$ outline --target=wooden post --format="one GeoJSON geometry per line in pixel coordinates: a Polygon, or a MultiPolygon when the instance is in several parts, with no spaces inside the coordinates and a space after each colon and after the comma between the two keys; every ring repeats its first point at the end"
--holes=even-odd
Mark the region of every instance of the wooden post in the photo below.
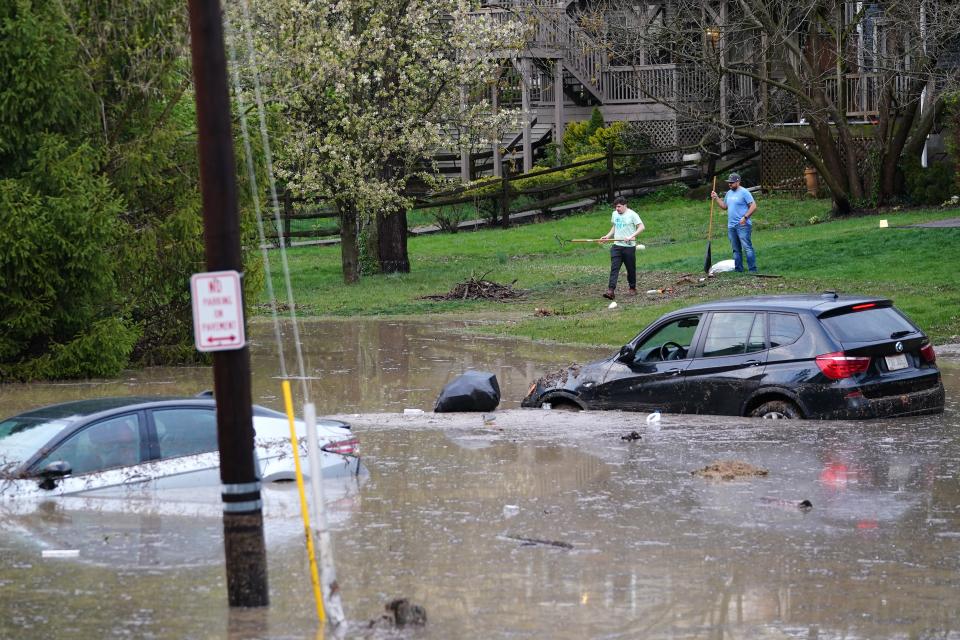
{"type": "Polygon", "coordinates": [[[279,241],[279,246],[283,247],[287,247],[291,246],[291,226],[293,213],[292,196],[289,190],[285,190],[283,206],[284,208],[283,223],[283,227],[279,241]]]}
{"type": "Polygon", "coordinates": [[[609,203],[613,203],[615,196],[615,184],[614,149],[613,143],[608,143],[606,162],[607,172],[607,200],[609,203]]]}
{"type": "MultiPolygon", "coordinates": [[[[502,157],[500,151],[501,142],[500,137],[502,137],[498,131],[496,139],[492,142],[493,175],[496,177],[503,177],[502,157]]],[[[491,95],[491,109],[493,116],[497,116],[499,105],[498,101],[499,85],[499,72],[496,81],[492,86],[491,95]]]]}
{"type": "MultiPolygon", "coordinates": [[[[461,181],[468,184],[472,179],[470,146],[465,144],[464,135],[464,130],[461,126],[459,130],[458,141],[460,148],[460,167],[461,181]]],[[[460,104],[461,114],[465,113],[467,108],[467,95],[465,87],[461,87],[460,92],[460,104]]]]}
{"type": "Polygon", "coordinates": [[[558,58],[555,62],[554,73],[554,93],[555,105],[554,116],[555,120],[554,131],[554,139],[556,146],[556,166],[562,164],[563,139],[564,131],[564,104],[563,81],[563,63],[562,58],[558,58]]]}
{"type": "Polygon", "coordinates": [[[501,216],[501,224],[503,228],[509,228],[509,222],[510,201],[509,186],[509,177],[505,174],[502,178],[502,184],[500,208],[501,216]]]}
{"type": "MultiPolygon", "coordinates": [[[[213,356],[217,427],[223,507],[223,525],[228,599],[230,607],[259,607],[269,605],[260,485],[255,460],[249,348],[245,346],[241,349],[215,352],[213,356]]],[[[196,100],[200,180],[203,211],[206,265],[208,271],[243,270],[236,185],[236,173],[220,0],[189,0],[192,63],[196,100]]]]}
{"type": "MultiPolygon", "coordinates": [[[[720,7],[720,17],[719,62],[721,69],[721,74],[719,88],[719,110],[721,121],[728,123],[730,122],[730,115],[727,111],[727,88],[728,80],[727,75],[724,70],[727,65],[727,58],[726,54],[727,42],[727,21],[728,13],[726,0],[721,0],[720,7]]],[[[728,148],[728,144],[726,134],[721,139],[721,150],[725,152],[728,148]]]]}
{"type": "Polygon", "coordinates": [[[532,146],[530,90],[531,80],[531,61],[528,57],[521,59],[521,84],[522,112],[523,170],[525,173],[531,171],[532,167],[532,146]]]}

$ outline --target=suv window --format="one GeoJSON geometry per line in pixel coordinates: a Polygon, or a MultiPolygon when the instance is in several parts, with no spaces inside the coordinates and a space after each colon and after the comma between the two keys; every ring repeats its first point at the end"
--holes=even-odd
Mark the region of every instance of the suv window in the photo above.
{"type": "Polygon", "coordinates": [[[840,342],[868,342],[888,340],[898,332],[914,333],[916,329],[908,320],[893,307],[875,307],[873,308],[820,318],[823,324],[831,335],[840,342]]]}
{"type": "Polygon", "coordinates": [[[216,415],[214,409],[194,408],[179,408],[153,410],[153,418],[159,445],[159,454],[162,459],[216,451],[218,447],[217,442],[216,415]]]}
{"type": "Polygon", "coordinates": [[[703,357],[712,357],[742,354],[765,349],[765,341],[762,324],[763,314],[757,314],[753,312],[717,312],[713,314],[705,340],[703,352],[703,357]]]}
{"type": "Polygon", "coordinates": [[[803,326],[799,317],[795,314],[771,313],[769,316],[769,322],[770,344],[771,348],[788,345],[797,341],[803,332],[803,326]]]}

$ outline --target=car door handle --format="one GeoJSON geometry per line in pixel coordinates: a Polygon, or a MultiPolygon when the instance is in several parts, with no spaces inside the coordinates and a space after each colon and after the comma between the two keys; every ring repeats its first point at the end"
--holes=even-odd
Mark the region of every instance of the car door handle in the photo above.
{"type": "Polygon", "coordinates": [[[680,374],[682,370],[679,368],[671,368],[666,372],[667,374],[675,376],[680,374]]]}
{"type": "Polygon", "coordinates": [[[749,360],[745,362],[746,365],[751,366],[758,366],[764,363],[760,362],[762,361],[754,360],[749,360]]]}

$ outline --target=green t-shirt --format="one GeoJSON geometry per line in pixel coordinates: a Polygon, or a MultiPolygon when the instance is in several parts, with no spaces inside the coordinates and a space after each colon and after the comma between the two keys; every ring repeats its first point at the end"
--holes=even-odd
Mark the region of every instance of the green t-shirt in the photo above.
{"type": "Polygon", "coordinates": [[[621,214],[614,210],[611,220],[615,229],[614,232],[615,245],[628,247],[637,245],[635,240],[628,241],[624,239],[633,235],[642,223],[641,219],[636,212],[628,208],[621,214]]]}

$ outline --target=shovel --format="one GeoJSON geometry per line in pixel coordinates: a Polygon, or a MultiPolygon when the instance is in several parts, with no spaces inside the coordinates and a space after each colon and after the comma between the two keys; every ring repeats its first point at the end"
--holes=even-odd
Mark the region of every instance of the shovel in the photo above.
{"type": "MultiPolygon", "coordinates": [[[[712,226],[714,206],[714,200],[711,196],[710,217],[708,228],[708,241],[707,245],[704,265],[703,269],[705,273],[709,273],[710,268],[712,264],[711,246],[712,236],[712,226]]],[[[713,178],[712,192],[715,192],[716,184],[716,175],[713,178]]]]}

